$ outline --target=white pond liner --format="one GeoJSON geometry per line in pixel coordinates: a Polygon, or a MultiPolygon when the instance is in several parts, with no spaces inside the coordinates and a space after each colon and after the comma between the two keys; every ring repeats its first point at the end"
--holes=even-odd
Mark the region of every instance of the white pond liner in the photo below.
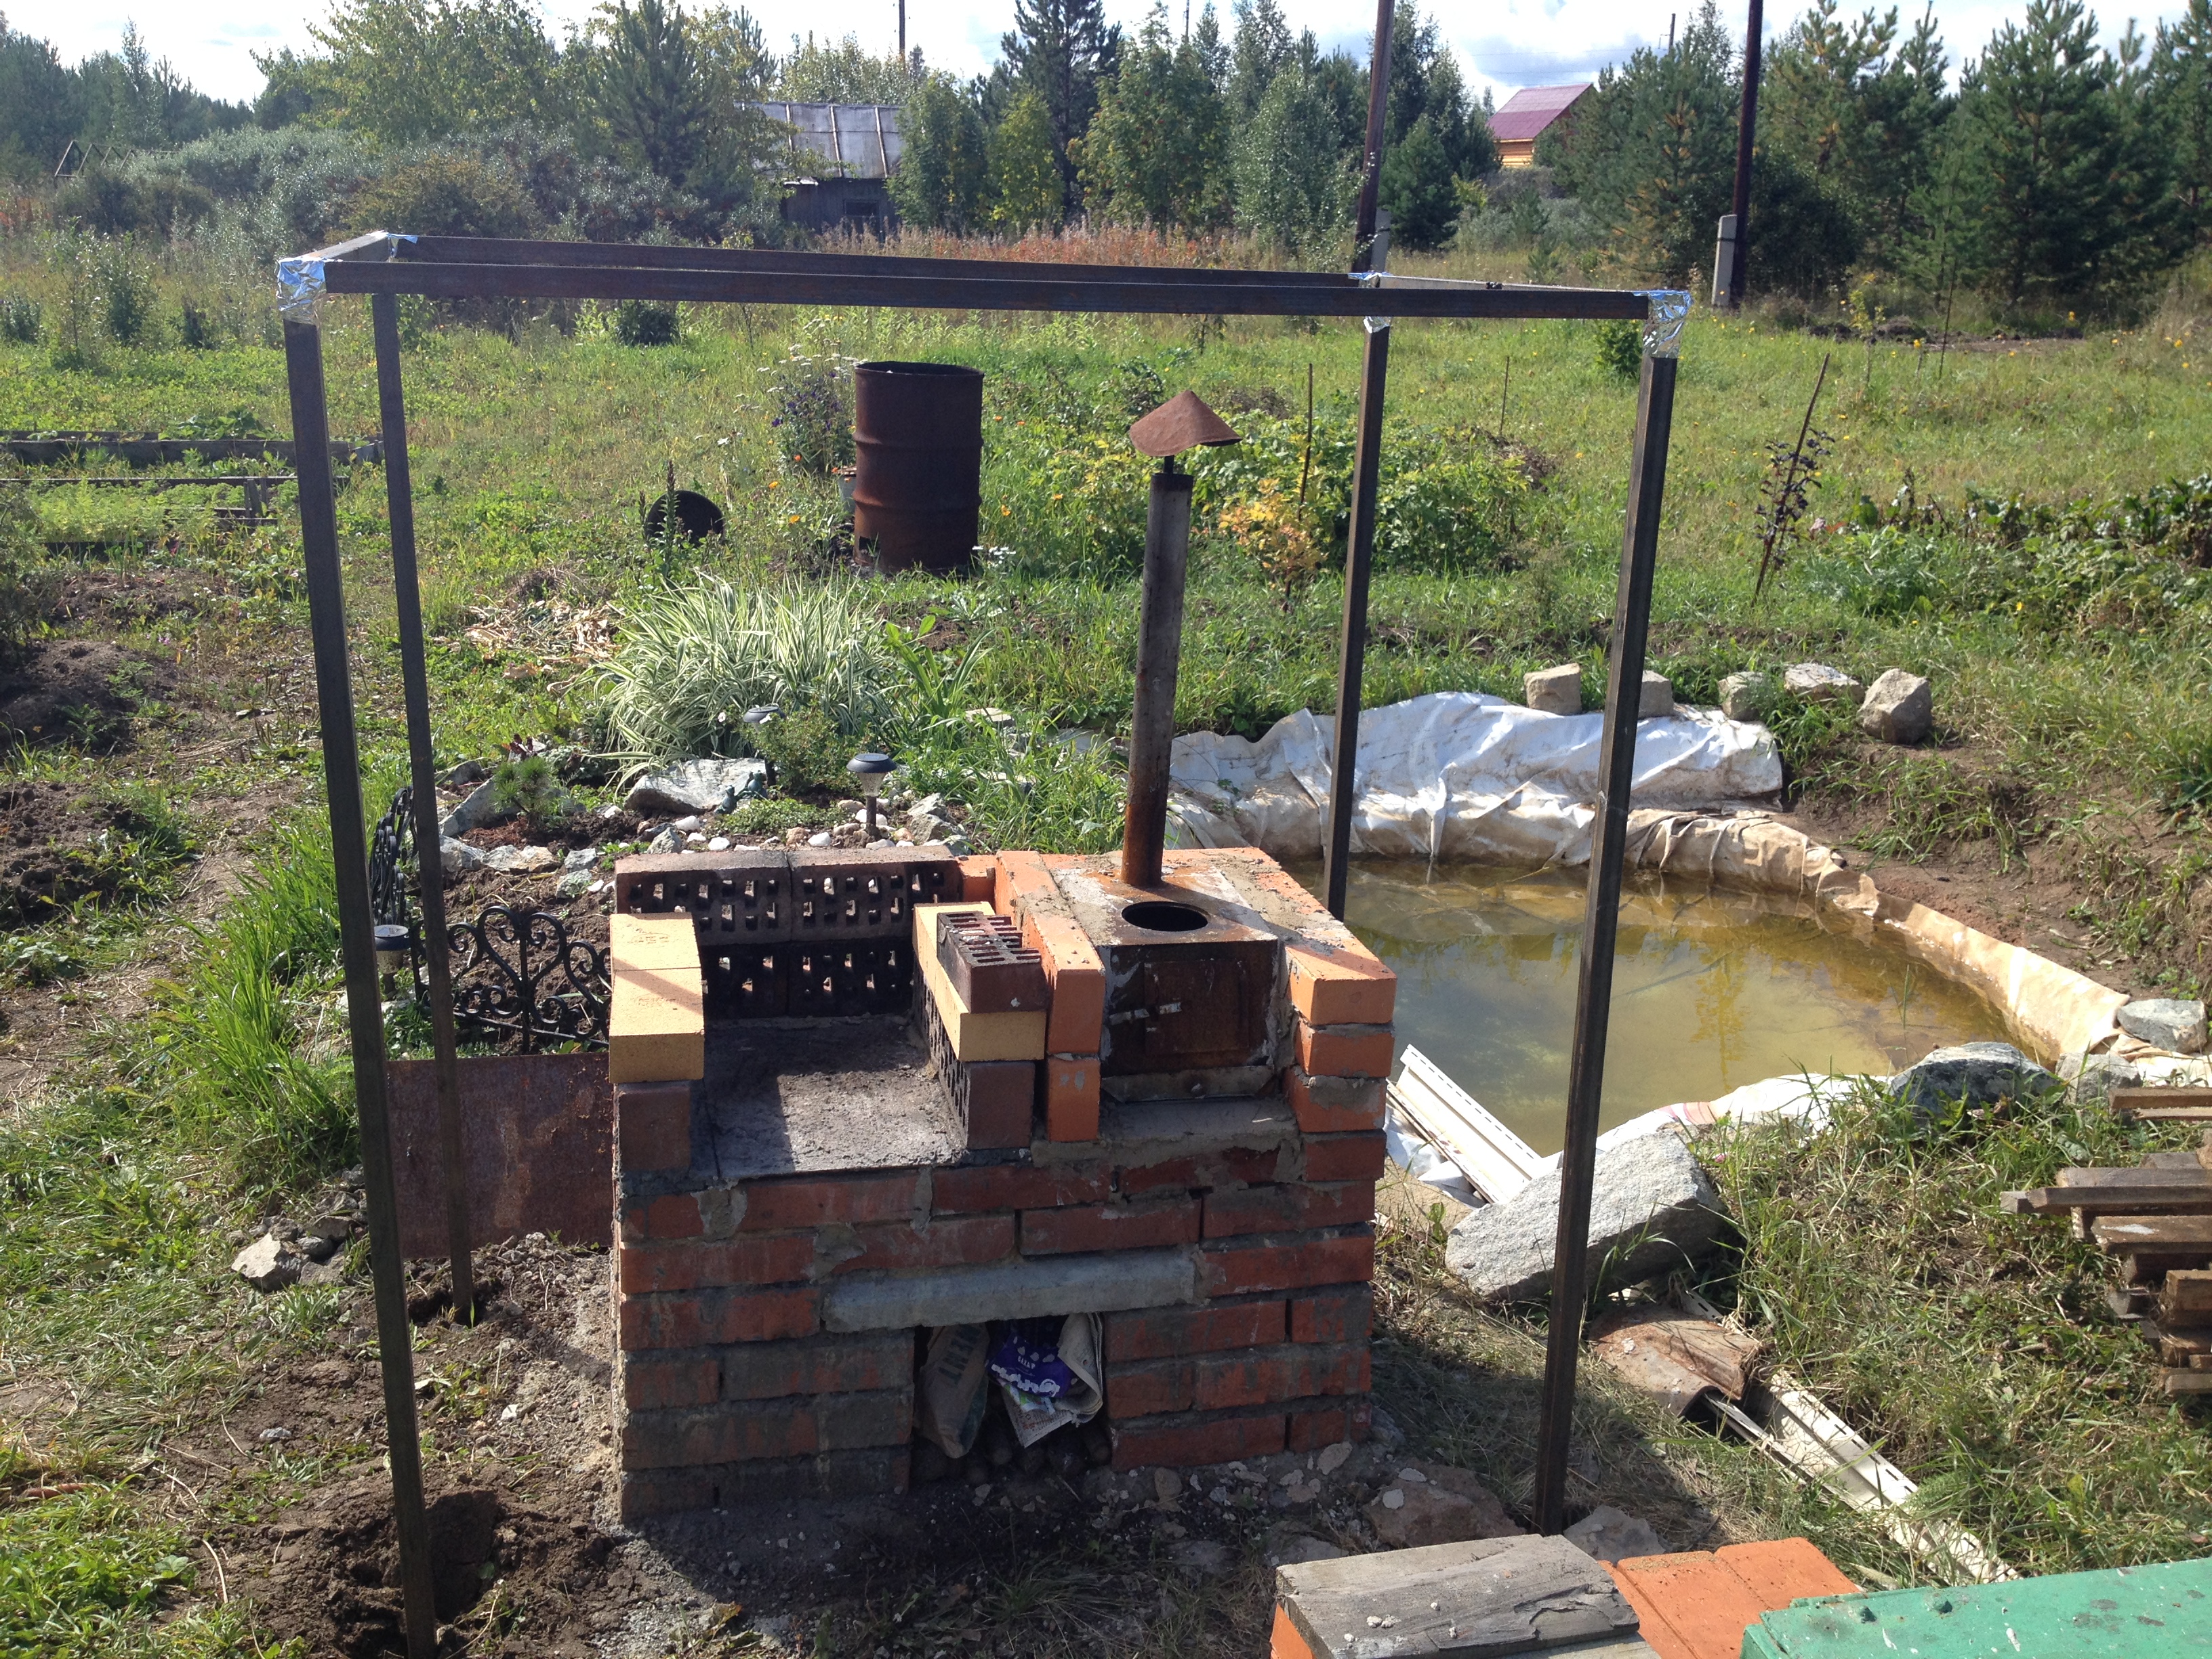
{"type": "MultiPolygon", "coordinates": [[[[1588,862],[1599,778],[1603,714],[1553,715],[1479,693],[1449,691],[1362,713],[1352,851],[1369,857],[1572,865],[1588,862]]],[[[1334,718],[1304,711],[1285,717],[1256,742],[1203,732],[1176,738],[1171,769],[1172,809],[1185,846],[1257,845],[1280,859],[1320,856],[1331,784],[1334,718]]],[[[1774,738],[1764,726],[1731,720],[1715,710],[1686,708],[1639,722],[1633,797],[1639,807],[1709,808],[1768,799],[1782,788],[1784,771],[1774,738]]]]}

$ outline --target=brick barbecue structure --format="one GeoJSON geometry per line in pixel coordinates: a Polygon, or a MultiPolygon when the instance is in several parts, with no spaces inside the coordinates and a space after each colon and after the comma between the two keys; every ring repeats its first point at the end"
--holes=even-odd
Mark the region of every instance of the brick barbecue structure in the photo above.
{"type": "Polygon", "coordinates": [[[939,848],[764,851],[632,858],[618,866],[612,950],[621,1510],[627,1519],[756,1499],[900,1492],[908,1483],[919,1359],[933,1328],[1081,1313],[1103,1316],[1103,1413],[1115,1466],[1196,1466],[1364,1437],[1368,1422],[1373,1190],[1383,1168],[1383,1083],[1390,1061],[1395,976],[1267,856],[1249,849],[1170,853],[1158,884],[1123,887],[1114,856],[954,858],[939,848]],[[948,915],[1002,918],[943,927],[948,915]]]}

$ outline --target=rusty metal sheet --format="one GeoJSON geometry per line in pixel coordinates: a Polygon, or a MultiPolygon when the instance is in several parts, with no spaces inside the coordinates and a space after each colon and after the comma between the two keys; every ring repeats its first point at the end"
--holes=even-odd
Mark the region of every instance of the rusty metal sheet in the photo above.
{"type": "Polygon", "coordinates": [[[1642,1310],[1609,1321],[1592,1340],[1591,1348],[1635,1389],[1679,1416],[1686,1414],[1696,1400],[1711,1389],[1731,1401],[1741,1400],[1765,1345],[1756,1338],[1734,1332],[1718,1323],[1668,1308],[1651,1314],[1642,1310]]]}
{"type": "MultiPolygon", "coordinates": [[[[465,1057],[457,1061],[474,1244],[480,1247],[534,1232],[557,1234],[564,1243],[611,1244],[613,1209],[612,1095],[604,1053],[465,1057]]],[[[442,1161],[439,1153],[434,1062],[422,1060],[391,1061],[387,1068],[388,1107],[402,1252],[408,1256],[441,1255],[447,1247],[442,1161]]]]}

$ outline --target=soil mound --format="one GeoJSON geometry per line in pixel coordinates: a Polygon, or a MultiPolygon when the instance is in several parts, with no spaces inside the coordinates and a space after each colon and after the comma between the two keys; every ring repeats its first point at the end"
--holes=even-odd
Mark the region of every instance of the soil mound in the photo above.
{"type": "Polygon", "coordinates": [[[0,928],[38,921],[89,896],[112,895],[149,875],[148,864],[131,844],[151,832],[167,833],[148,822],[130,801],[86,794],[82,786],[51,781],[0,783],[0,928]]]}
{"type": "Polygon", "coordinates": [[[128,738],[132,718],[147,702],[168,697],[175,684],[171,665],[106,641],[66,640],[38,643],[0,667],[0,744],[73,743],[100,751],[120,747],[128,738]]]}

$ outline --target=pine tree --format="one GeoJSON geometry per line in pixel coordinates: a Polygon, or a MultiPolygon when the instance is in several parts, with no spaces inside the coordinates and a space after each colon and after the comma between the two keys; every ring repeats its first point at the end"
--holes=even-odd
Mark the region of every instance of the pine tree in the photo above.
{"type": "Polygon", "coordinates": [[[1450,157],[1431,115],[1424,112],[1404,137],[1386,152],[1380,180],[1380,200],[1391,210],[1393,242],[1412,249],[1431,249],[1444,244],[1456,224],[1458,202],[1450,157]]]}
{"type": "Polygon", "coordinates": [[[964,233],[981,227],[988,178],[986,129],[975,97],[941,73],[927,74],[908,95],[901,111],[902,155],[889,180],[889,194],[907,224],[964,233]]]}
{"type": "Polygon", "coordinates": [[[2212,0],[2191,0],[2184,15],[2172,23],[2158,25],[2149,70],[2148,98],[2170,143],[2177,185],[2200,234],[2212,227],[2212,0]]]}
{"type": "Polygon", "coordinates": [[[1075,150],[1087,206],[1106,218],[1193,230],[1212,228],[1228,217],[1228,125],[1226,103],[1191,41],[1173,43],[1168,31],[1165,7],[1157,0],[1134,45],[1125,53],[1119,72],[1102,89],[1098,112],[1075,150]]]}
{"type": "Polygon", "coordinates": [[[1296,63],[1280,70],[1239,131],[1233,149],[1233,181],[1237,221],[1290,253],[1308,253],[1328,246],[1348,227],[1351,174],[1333,134],[1328,107],[1317,82],[1296,63]]]}
{"type": "Polygon", "coordinates": [[[1062,186],[1053,148],[1049,117],[1042,100],[1034,91],[1025,91],[1016,99],[1004,119],[990,135],[988,144],[990,220],[995,228],[1018,235],[1033,229],[1054,229],[1062,220],[1062,186]]]}
{"type": "Polygon", "coordinates": [[[1035,91],[1043,101],[1050,122],[1056,164],[1062,178],[1064,205],[1071,210],[1081,203],[1079,185],[1070,145],[1086,131],[1099,106],[1099,85],[1116,70],[1121,47],[1121,30],[1106,22],[1103,0],[1015,0],[1016,29],[1001,36],[1000,61],[987,83],[987,113],[995,125],[1023,88],[1035,91]]]}
{"type": "MultiPolygon", "coordinates": [[[[1405,142],[1424,115],[1429,118],[1432,134],[1443,149],[1447,164],[1455,176],[1474,179],[1496,169],[1499,154],[1481,111],[1470,103],[1453,53],[1443,40],[1437,20],[1422,16],[1416,0],[1398,0],[1392,33],[1391,80],[1385,126],[1386,149],[1405,142]]],[[[1364,140],[1364,87],[1361,133],[1364,140]]]]}
{"type": "Polygon", "coordinates": [[[1235,0],[1236,26],[1231,43],[1229,97],[1231,109],[1239,119],[1250,119],[1284,70],[1299,61],[1298,46],[1276,0],[1235,0]]]}
{"type": "Polygon", "coordinates": [[[1963,80],[1960,109],[1965,258],[2014,310],[2083,306],[2103,311],[2122,310],[2180,253],[2185,217],[2173,192],[2171,162],[2129,61],[2096,49],[2096,21],[2076,0],[2031,0],[2021,24],[2006,23],[1963,80]]]}
{"type": "Polygon", "coordinates": [[[1668,53],[1639,49],[1624,69],[1607,69],[1579,106],[1571,137],[1553,152],[1562,189],[1579,198],[1607,232],[1609,252],[1616,263],[1677,284],[1710,259],[1717,216],[1728,210],[1732,186],[1739,94],[1733,41],[1708,0],[1668,53]]]}

